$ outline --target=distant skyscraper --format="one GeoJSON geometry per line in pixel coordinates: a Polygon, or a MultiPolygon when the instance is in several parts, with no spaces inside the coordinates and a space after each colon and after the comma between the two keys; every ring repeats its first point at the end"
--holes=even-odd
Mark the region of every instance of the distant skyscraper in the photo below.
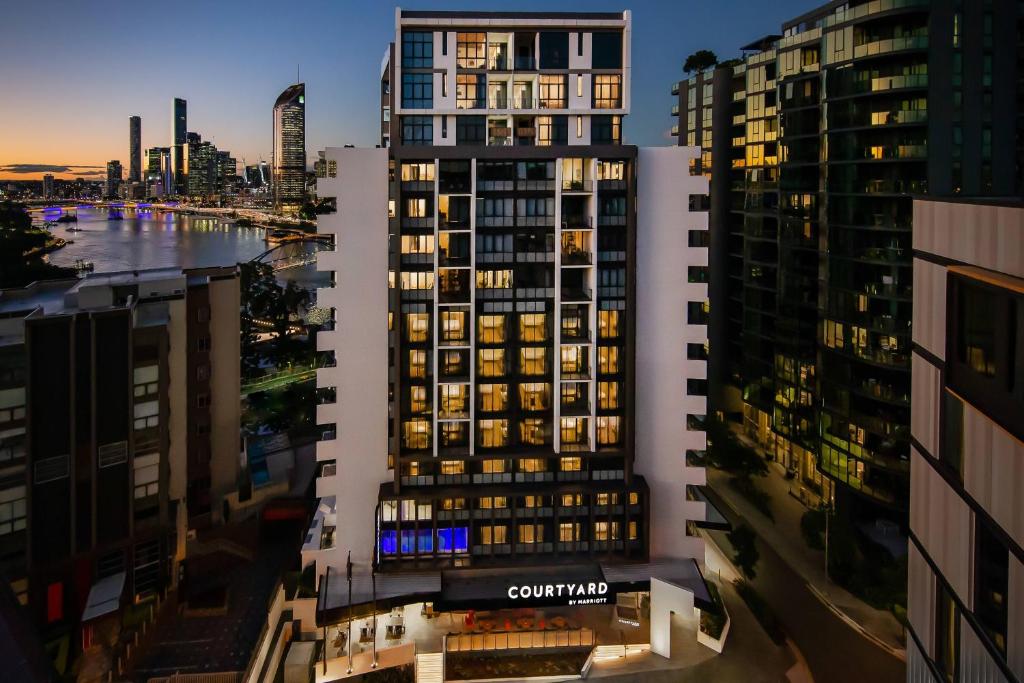
{"type": "Polygon", "coordinates": [[[104,190],[104,197],[117,197],[119,190],[123,172],[121,163],[117,160],[112,160],[107,162],[106,171],[106,180],[104,190]]]}
{"type": "Polygon", "coordinates": [[[304,198],[306,161],[305,140],[304,83],[298,83],[287,88],[279,97],[274,105],[273,122],[273,185],[275,209],[279,211],[296,211],[301,205],[304,198]]]}
{"type": "Polygon", "coordinates": [[[128,180],[133,183],[138,182],[142,179],[141,162],[141,117],[137,116],[131,116],[129,120],[130,124],[130,140],[129,171],[128,180]]]}
{"type": "Polygon", "coordinates": [[[43,176],[43,196],[46,200],[52,198],[54,194],[54,176],[51,174],[47,174],[43,176]]]}
{"type": "Polygon", "coordinates": [[[187,120],[187,101],[176,97],[173,101],[172,120],[172,133],[171,162],[174,193],[183,193],[185,189],[185,173],[184,169],[185,155],[184,146],[186,142],[187,120]]]}

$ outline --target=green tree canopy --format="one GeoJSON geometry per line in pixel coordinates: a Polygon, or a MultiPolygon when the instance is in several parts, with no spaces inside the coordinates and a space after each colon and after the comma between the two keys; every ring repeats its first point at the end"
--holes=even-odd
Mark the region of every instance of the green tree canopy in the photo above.
{"type": "Polygon", "coordinates": [[[22,287],[38,280],[56,279],[74,277],[75,273],[73,269],[57,267],[43,260],[44,249],[52,237],[46,230],[33,228],[31,218],[24,205],[6,201],[0,204],[0,288],[22,287]]]}
{"type": "Polygon", "coordinates": [[[702,71],[718,64],[718,60],[717,56],[713,51],[702,49],[688,56],[685,60],[683,70],[687,73],[702,71]]]}
{"type": "Polygon", "coordinates": [[[756,575],[756,565],[759,559],[759,553],[756,546],[756,535],[748,525],[741,524],[727,534],[727,538],[734,548],[733,562],[748,579],[754,579],[756,575]]]}

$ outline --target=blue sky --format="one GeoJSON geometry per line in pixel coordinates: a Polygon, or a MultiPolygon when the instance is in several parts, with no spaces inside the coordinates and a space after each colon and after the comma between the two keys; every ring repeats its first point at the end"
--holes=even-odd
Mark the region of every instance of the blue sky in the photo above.
{"type": "MultiPolygon", "coordinates": [[[[271,107],[278,93],[294,81],[297,65],[307,86],[307,147],[310,157],[325,146],[374,144],[377,118],[377,86],[381,59],[394,31],[394,3],[366,0],[232,1],[227,0],[146,2],[103,0],[52,0],[48,2],[7,2],[0,10],[0,79],[5,91],[0,101],[0,177],[19,177],[4,168],[13,164],[98,165],[115,158],[127,163],[129,115],[143,116],[143,148],[168,144],[172,97],[181,96],[189,102],[189,128],[249,163],[271,156],[271,107]]],[[[681,77],[682,60],[697,49],[712,49],[723,59],[736,55],[738,47],[760,36],[778,31],[782,21],[816,6],[806,0],[701,0],[568,1],[554,0],[451,0],[443,1],[409,0],[400,6],[418,9],[617,11],[628,8],[634,14],[632,111],[624,128],[627,143],[645,145],[668,144],[670,85],[681,77]]]]}

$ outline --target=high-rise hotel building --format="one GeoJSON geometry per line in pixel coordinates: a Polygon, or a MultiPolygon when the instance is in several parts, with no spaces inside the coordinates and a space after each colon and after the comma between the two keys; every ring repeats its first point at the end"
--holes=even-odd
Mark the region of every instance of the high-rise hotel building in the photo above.
{"type": "Polygon", "coordinates": [[[645,149],[623,144],[623,120],[630,108],[630,13],[484,13],[396,10],[396,36],[382,66],[382,149],[327,149],[319,167],[318,196],[336,198],[337,212],[320,218],[319,231],[334,235],[335,250],[320,252],[318,268],[333,273],[333,287],[319,291],[318,303],[334,310],[333,328],[319,335],[318,348],[334,355],[334,366],[319,370],[318,385],[329,401],[318,406],[317,421],[332,428],[318,447],[320,504],[303,552],[305,564],[315,562],[319,576],[318,623],[329,624],[370,606],[370,572],[376,573],[376,606],[433,600],[434,609],[570,603],[559,593],[516,601],[502,585],[582,576],[614,593],[652,590],[652,648],[667,655],[669,609],[692,625],[693,607],[707,598],[700,571],[705,504],[695,488],[705,483],[704,470],[690,465],[686,454],[704,449],[707,285],[703,284],[705,214],[690,212],[691,196],[706,194],[706,180],[689,174],[690,148],[645,149]],[[350,604],[345,573],[350,553],[355,594],[350,604]]]}

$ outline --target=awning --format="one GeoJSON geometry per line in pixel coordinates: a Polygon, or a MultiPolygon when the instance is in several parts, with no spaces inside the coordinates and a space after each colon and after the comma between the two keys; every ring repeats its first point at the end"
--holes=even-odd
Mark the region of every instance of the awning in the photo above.
{"type": "Polygon", "coordinates": [[[376,589],[370,575],[353,575],[350,602],[348,581],[344,572],[331,568],[327,578],[320,582],[316,620],[318,626],[337,623],[348,618],[366,616],[372,612],[375,599],[377,612],[397,606],[421,602],[432,602],[436,611],[484,610],[523,607],[570,606],[614,604],[617,594],[649,590],[652,577],[692,592],[697,607],[710,608],[713,602],[696,560],[689,558],[678,559],[658,559],[645,563],[602,564],[596,563],[495,568],[441,570],[430,572],[393,572],[376,574],[376,589]]]}
{"type": "Polygon", "coordinates": [[[694,524],[700,528],[723,530],[727,531],[732,529],[732,525],[707,494],[707,490],[705,486],[691,484],[687,486],[687,499],[704,502],[706,511],[705,520],[695,520],[694,524]]]}
{"type": "Polygon", "coordinates": [[[120,607],[120,599],[124,588],[126,576],[124,571],[119,573],[103,578],[94,583],[90,590],[86,606],[81,619],[83,623],[117,611],[120,607]]]}

